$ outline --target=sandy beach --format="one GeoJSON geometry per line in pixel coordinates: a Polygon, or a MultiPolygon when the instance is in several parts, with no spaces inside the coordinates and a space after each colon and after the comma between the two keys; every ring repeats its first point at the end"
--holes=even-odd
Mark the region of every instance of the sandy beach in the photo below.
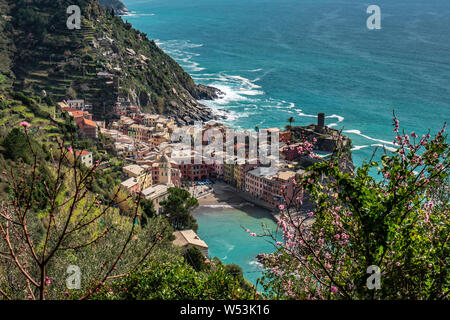
{"type": "Polygon", "coordinates": [[[241,197],[237,191],[232,187],[222,182],[217,182],[209,186],[213,190],[206,195],[198,197],[199,205],[202,206],[221,206],[240,207],[249,203],[245,199],[241,197]]]}

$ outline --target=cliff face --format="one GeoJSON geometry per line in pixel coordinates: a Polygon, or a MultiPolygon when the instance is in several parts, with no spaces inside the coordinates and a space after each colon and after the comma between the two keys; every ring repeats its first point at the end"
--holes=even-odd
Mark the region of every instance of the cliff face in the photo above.
{"type": "MultiPolygon", "coordinates": [[[[198,103],[195,99],[215,99],[219,91],[213,88],[196,85],[190,76],[171,58],[143,33],[138,31],[96,0],[0,0],[0,41],[2,45],[0,52],[0,90],[10,89],[40,93],[43,89],[57,100],[72,98],[84,99],[93,105],[95,119],[101,119],[111,117],[112,108],[117,101],[129,101],[145,111],[158,113],[174,117],[181,125],[197,120],[214,119],[211,110],[198,103]],[[81,9],[81,29],[68,30],[66,24],[69,15],[65,12],[70,5],[78,5],[81,9]]],[[[105,4],[114,5],[111,1],[102,0],[105,4]]]]}
{"type": "Polygon", "coordinates": [[[118,0],[99,0],[100,4],[101,4],[106,7],[111,9],[114,10],[115,14],[121,15],[125,14],[129,12],[125,5],[120,1],[118,0]]]}

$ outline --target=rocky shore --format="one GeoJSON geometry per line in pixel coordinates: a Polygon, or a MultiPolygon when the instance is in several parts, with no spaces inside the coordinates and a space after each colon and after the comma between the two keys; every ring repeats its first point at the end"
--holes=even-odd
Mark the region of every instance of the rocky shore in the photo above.
{"type": "Polygon", "coordinates": [[[113,10],[116,15],[126,15],[130,13],[130,12],[122,2],[118,0],[99,0],[100,3],[104,6],[113,10]]]}

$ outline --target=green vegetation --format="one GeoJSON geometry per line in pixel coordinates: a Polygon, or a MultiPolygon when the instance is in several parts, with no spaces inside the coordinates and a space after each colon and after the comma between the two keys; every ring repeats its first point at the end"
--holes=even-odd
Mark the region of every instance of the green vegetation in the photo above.
{"type": "Polygon", "coordinates": [[[163,208],[163,214],[167,216],[170,223],[175,230],[179,230],[192,229],[196,232],[198,230],[198,226],[196,220],[192,215],[192,211],[198,206],[198,200],[190,195],[190,193],[186,190],[178,188],[168,188],[169,194],[167,201],[160,202],[163,208]]]}
{"type": "MultiPolygon", "coordinates": [[[[0,93],[12,88],[16,91],[40,94],[43,89],[57,101],[67,98],[85,99],[94,105],[94,116],[106,119],[118,97],[130,97],[133,102],[145,110],[175,115],[181,106],[198,105],[194,98],[199,98],[203,92],[180,66],[143,33],[136,30],[95,0],[84,0],[76,1],[82,12],[82,25],[80,30],[69,30],[66,26],[66,8],[74,3],[68,0],[55,1],[51,0],[0,0],[0,10],[5,17],[0,19],[0,93]]],[[[123,7],[118,1],[101,0],[104,4],[117,10],[123,7]]]]}
{"type": "MultiPolygon", "coordinates": [[[[277,252],[265,258],[266,273],[263,280],[265,291],[270,297],[278,299],[357,299],[365,300],[376,299],[383,300],[392,299],[435,300],[448,299],[450,290],[450,247],[448,242],[450,234],[449,174],[450,162],[450,150],[444,128],[434,136],[400,133],[398,120],[394,117],[397,151],[382,156],[380,161],[367,161],[353,173],[340,167],[343,155],[339,152],[331,160],[314,164],[307,175],[298,179],[293,197],[307,192],[315,205],[314,210],[301,216],[296,214],[300,209],[300,205],[292,203],[282,210],[280,224],[285,239],[289,239],[284,243],[274,243],[278,248],[277,252]]],[[[272,233],[268,238],[276,242],[272,233]]]]}
{"type": "Polygon", "coordinates": [[[206,268],[205,258],[200,250],[196,247],[191,247],[186,250],[186,251],[183,256],[189,265],[197,271],[205,270],[206,268]]]}
{"type": "Polygon", "coordinates": [[[155,262],[147,264],[125,279],[109,287],[105,287],[101,293],[94,295],[93,299],[115,299],[138,300],[163,299],[166,300],[197,300],[254,299],[254,292],[242,289],[236,279],[228,274],[225,268],[220,264],[212,267],[212,271],[204,272],[197,272],[180,258],[173,260],[168,260],[161,262],[155,262]]]}

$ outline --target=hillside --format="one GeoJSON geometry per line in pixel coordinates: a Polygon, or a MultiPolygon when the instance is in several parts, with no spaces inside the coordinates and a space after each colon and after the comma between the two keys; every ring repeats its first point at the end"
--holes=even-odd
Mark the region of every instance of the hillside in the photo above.
{"type": "Polygon", "coordinates": [[[121,1],[117,0],[99,0],[100,3],[104,6],[114,10],[115,13],[120,15],[123,14],[127,13],[128,11],[126,7],[121,1]]]}
{"type": "Polygon", "coordinates": [[[174,117],[181,124],[214,118],[210,110],[195,100],[216,98],[218,91],[213,88],[196,85],[190,76],[171,58],[143,33],[139,32],[108,9],[99,4],[98,0],[0,0],[0,41],[2,45],[0,49],[0,90],[4,91],[9,89],[39,94],[44,90],[56,100],[71,98],[80,98],[93,105],[93,111],[95,119],[103,119],[111,117],[111,111],[116,102],[130,102],[138,106],[144,111],[159,113],[174,117]],[[77,4],[81,9],[82,22],[80,30],[69,30],[65,24],[69,15],[66,12],[67,6],[77,4]]]}

